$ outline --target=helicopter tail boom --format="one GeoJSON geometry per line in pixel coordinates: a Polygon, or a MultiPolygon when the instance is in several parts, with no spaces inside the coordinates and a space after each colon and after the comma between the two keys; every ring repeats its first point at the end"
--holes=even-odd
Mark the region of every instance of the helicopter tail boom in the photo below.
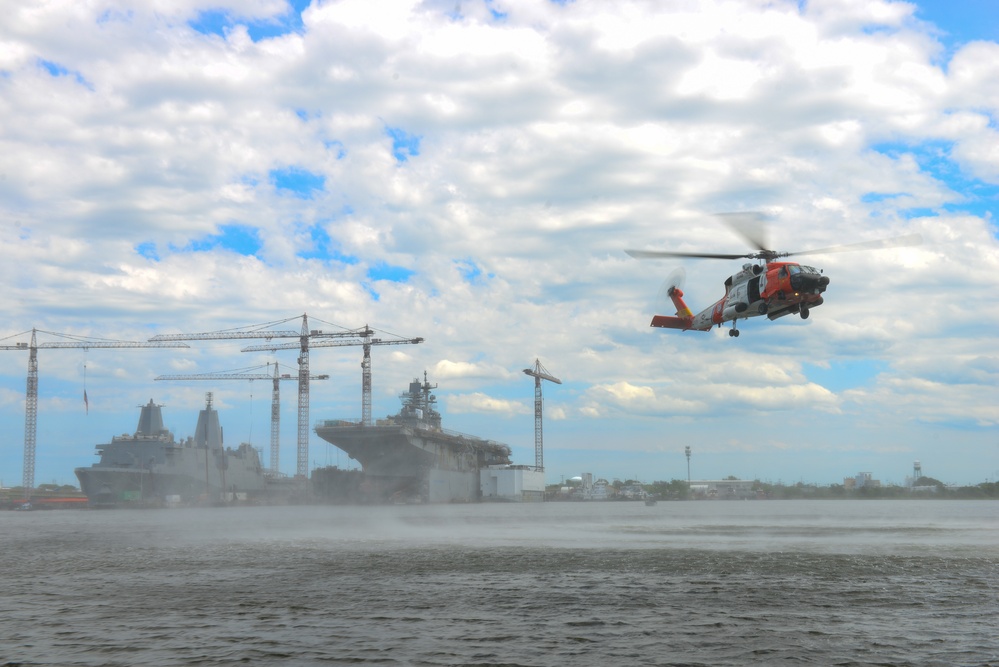
{"type": "Polygon", "coordinates": [[[691,329],[692,322],[692,318],[685,318],[657,315],[652,318],[650,326],[654,327],[684,330],[691,329]]]}

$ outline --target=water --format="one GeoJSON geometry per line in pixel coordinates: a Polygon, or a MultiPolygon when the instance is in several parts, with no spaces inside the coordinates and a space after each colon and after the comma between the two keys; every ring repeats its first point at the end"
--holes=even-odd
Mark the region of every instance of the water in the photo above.
{"type": "Polygon", "coordinates": [[[999,503],[986,501],[721,501],[669,503],[570,503],[403,507],[298,507],[185,510],[0,512],[0,661],[30,665],[559,665],[999,665],[999,503]]]}

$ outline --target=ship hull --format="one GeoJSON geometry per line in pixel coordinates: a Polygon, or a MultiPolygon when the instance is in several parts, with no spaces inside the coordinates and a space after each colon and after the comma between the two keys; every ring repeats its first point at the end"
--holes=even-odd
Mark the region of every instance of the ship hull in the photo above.
{"type": "Polygon", "coordinates": [[[151,400],[142,409],[137,429],[134,435],[115,436],[110,443],[95,446],[101,460],[92,466],[77,468],[75,473],[91,505],[99,507],[126,506],[158,506],[174,504],[214,504],[236,500],[246,500],[267,494],[269,483],[264,474],[257,451],[250,445],[245,443],[234,449],[224,447],[218,413],[212,408],[210,392],[206,407],[200,412],[195,436],[179,443],[163,425],[160,407],[151,400]]]}
{"type": "Polygon", "coordinates": [[[440,429],[428,429],[386,422],[373,426],[339,420],[322,422],[315,428],[318,436],[342,450],[361,464],[365,479],[360,497],[365,502],[472,502],[481,499],[480,470],[489,465],[509,463],[509,448],[501,444],[440,429]]]}
{"type": "Polygon", "coordinates": [[[75,470],[81,489],[87,496],[91,506],[100,507],[125,506],[160,506],[174,504],[200,504],[253,499],[266,494],[267,482],[258,466],[246,467],[232,461],[231,456],[225,471],[209,464],[207,475],[204,466],[204,451],[190,449],[187,456],[177,457],[168,465],[154,465],[144,469],[96,465],[75,470]]]}

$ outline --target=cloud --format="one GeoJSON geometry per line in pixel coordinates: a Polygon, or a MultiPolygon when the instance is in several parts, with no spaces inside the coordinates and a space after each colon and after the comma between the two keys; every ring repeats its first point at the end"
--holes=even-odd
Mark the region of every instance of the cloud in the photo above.
{"type": "Polygon", "coordinates": [[[510,416],[516,415],[530,414],[534,411],[520,402],[494,398],[479,392],[469,394],[452,394],[447,399],[447,408],[449,412],[457,414],[470,413],[491,413],[510,416]]]}
{"type": "Polygon", "coordinates": [[[434,376],[443,380],[464,379],[487,379],[508,378],[512,376],[511,372],[495,365],[469,362],[455,362],[445,359],[436,363],[433,370],[434,376]]]}
{"type": "MultiPolygon", "coordinates": [[[[94,4],[17,2],[0,26],[0,280],[5,286],[5,336],[35,328],[131,340],[162,333],[219,330],[307,314],[316,326],[373,327],[425,342],[371,353],[377,412],[393,413],[408,382],[426,370],[450,413],[479,416],[482,432],[505,429],[504,417],[533,410],[530,379],[520,372],[538,357],[564,385],[545,384],[546,418],[561,428],[545,435],[551,446],[591,452],[603,439],[641,453],[662,433],[729,441],[750,422],[769,432],[779,423],[845,442],[876,442],[881,425],[906,434],[914,418],[945,431],[913,435],[911,447],[929,461],[947,433],[966,444],[944,462],[956,478],[976,472],[999,397],[992,367],[999,313],[994,285],[999,259],[993,210],[998,194],[996,41],[945,42],[913,3],[887,1],[646,3],[462,3],[314,3],[299,13],[274,0],[245,3],[187,1],[119,9],[94,4]],[[654,330],[648,326],[659,286],[676,266],[685,266],[687,302],[698,311],[724,296],[724,281],[747,260],[633,261],[624,247],[741,254],[753,251],[713,214],[748,209],[768,213],[771,247],[792,252],[909,233],[923,235],[921,247],[800,257],[831,277],[825,303],[809,317],[740,322],[741,335],[654,330]],[[822,365],[850,377],[827,386],[811,371],[822,365]]],[[[298,351],[246,355],[225,342],[180,352],[92,353],[105,366],[87,388],[121,410],[86,434],[67,425],[38,443],[90,456],[93,443],[132,426],[131,406],[149,399],[151,377],[170,371],[202,372],[274,360],[293,366],[298,351]]],[[[360,413],[360,349],[313,349],[311,367],[336,379],[312,386],[313,415],[360,413]]],[[[79,359],[41,352],[40,390],[70,412],[76,402],[79,359]]],[[[0,390],[24,392],[24,359],[0,360],[0,390]]],[[[23,402],[3,399],[0,423],[13,433],[24,428],[23,402]]],[[[255,419],[267,413],[234,387],[233,419],[255,419]]],[[[157,386],[180,409],[197,408],[199,394],[157,386]]],[[[794,460],[806,477],[830,474],[817,458],[794,460]]]]}

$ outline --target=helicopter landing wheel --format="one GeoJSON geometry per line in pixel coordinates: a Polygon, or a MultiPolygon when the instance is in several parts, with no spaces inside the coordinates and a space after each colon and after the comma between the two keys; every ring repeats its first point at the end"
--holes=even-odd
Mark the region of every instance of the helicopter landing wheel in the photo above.
{"type": "Polygon", "coordinates": [[[801,319],[808,319],[809,315],[809,310],[806,306],[802,305],[800,308],[800,315],[801,319]]]}
{"type": "Polygon", "coordinates": [[[732,337],[737,337],[740,335],[740,331],[734,328],[729,331],[729,336],[732,337]]]}
{"type": "Polygon", "coordinates": [[[766,303],[761,303],[758,308],[758,312],[762,315],[765,315],[768,311],[768,304],[766,303]]]}

